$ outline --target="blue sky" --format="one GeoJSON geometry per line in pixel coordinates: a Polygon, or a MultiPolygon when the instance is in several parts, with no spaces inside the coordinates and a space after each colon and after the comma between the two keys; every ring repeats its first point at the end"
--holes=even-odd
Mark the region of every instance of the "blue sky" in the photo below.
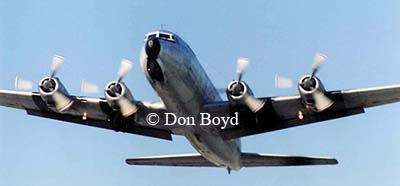
{"type": "MultiPolygon", "coordinates": [[[[58,53],[64,55],[66,59],[58,75],[71,94],[80,95],[79,88],[81,80],[91,81],[102,86],[115,79],[120,60],[124,57],[135,62],[133,69],[125,80],[136,99],[158,101],[157,97],[139,68],[138,57],[145,33],[161,27],[176,32],[191,46],[217,87],[225,87],[235,76],[236,57],[245,56],[251,59],[251,63],[245,78],[257,96],[269,96],[297,94],[297,89],[280,90],[274,89],[273,78],[276,73],[295,79],[311,71],[312,58],[316,52],[324,52],[330,58],[318,74],[328,90],[359,88],[400,83],[399,69],[400,49],[400,2],[395,0],[347,1],[343,0],[333,1],[245,1],[241,2],[223,1],[127,1],[41,1],[2,0],[0,4],[0,89],[13,89],[13,79],[17,76],[37,82],[44,76],[48,75],[53,54],[58,53]]],[[[366,114],[244,138],[242,142],[244,151],[301,155],[333,156],[339,160],[338,166],[267,168],[246,168],[228,175],[224,169],[204,168],[131,167],[124,164],[124,158],[137,156],[184,153],[195,151],[183,137],[175,136],[173,142],[120,133],[29,116],[24,111],[0,107],[0,185],[184,185],[214,185],[219,184],[244,185],[396,185],[400,171],[400,151],[397,143],[400,139],[400,103],[366,110],[366,114]]],[[[102,97],[102,93],[90,96],[102,97]]]]}

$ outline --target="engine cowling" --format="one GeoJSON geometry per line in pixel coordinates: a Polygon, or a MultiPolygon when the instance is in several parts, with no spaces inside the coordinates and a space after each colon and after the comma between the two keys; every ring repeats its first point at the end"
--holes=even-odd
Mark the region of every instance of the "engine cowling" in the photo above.
{"type": "Polygon", "coordinates": [[[303,105],[308,109],[311,109],[318,112],[322,111],[330,107],[333,103],[329,98],[324,95],[325,91],[325,89],[322,83],[316,76],[306,75],[300,79],[298,86],[298,89],[301,96],[303,105]]]}
{"type": "Polygon", "coordinates": [[[135,113],[138,109],[138,108],[134,103],[134,99],[130,91],[123,82],[117,82],[113,81],[108,84],[105,88],[105,92],[104,92],[107,102],[111,108],[115,111],[119,111],[125,117],[127,117],[135,113]]]}
{"type": "Polygon", "coordinates": [[[265,102],[254,97],[253,93],[249,86],[244,82],[235,80],[230,83],[227,88],[226,92],[228,99],[233,106],[236,105],[244,105],[248,107],[251,111],[255,113],[259,111],[263,106],[265,102]]]}
{"type": "Polygon", "coordinates": [[[232,104],[244,104],[244,100],[247,94],[253,96],[253,93],[249,86],[243,81],[238,82],[237,80],[233,80],[235,81],[231,81],[228,86],[226,92],[228,99],[231,103],[232,104]],[[240,91],[234,91],[234,90],[236,86],[239,86],[236,88],[240,91]]]}
{"type": "Polygon", "coordinates": [[[68,92],[60,81],[57,77],[44,77],[39,83],[39,89],[40,95],[42,99],[50,109],[54,110],[53,111],[61,113],[67,111],[72,105],[74,101],[70,98],[70,96],[68,92]]]}

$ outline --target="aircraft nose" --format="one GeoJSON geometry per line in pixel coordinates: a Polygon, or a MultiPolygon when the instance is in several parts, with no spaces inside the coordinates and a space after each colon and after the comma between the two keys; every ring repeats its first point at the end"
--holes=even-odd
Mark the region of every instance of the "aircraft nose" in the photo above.
{"type": "Polygon", "coordinates": [[[149,59],[157,59],[158,56],[160,51],[160,43],[158,39],[159,38],[149,38],[146,44],[145,50],[147,55],[149,59]]]}

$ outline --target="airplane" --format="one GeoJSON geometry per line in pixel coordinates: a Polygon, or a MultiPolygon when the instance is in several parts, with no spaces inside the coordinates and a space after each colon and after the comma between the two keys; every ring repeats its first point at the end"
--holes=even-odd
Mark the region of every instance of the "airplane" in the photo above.
{"type": "MultiPolygon", "coordinates": [[[[131,68],[133,64],[127,60],[122,60],[117,79],[107,84],[104,90],[104,98],[95,98],[70,95],[56,74],[64,60],[64,56],[54,55],[50,76],[44,77],[39,83],[37,92],[25,91],[33,86],[31,82],[17,78],[15,82],[15,90],[0,90],[0,105],[13,108],[26,110],[26,114],[111,130],[167,140],[172,140],[172,135],[183,135],[198,153],[127,158],[125,163],[132,165],[176,166],[197,167],[222,167],[227,169],[229,173],[233,170],[238,170],[243,167],[333,165],[338,163],[337,159],[326,157],[291,156],[287,155],[242,152],[240,138],[252,135],[260,134],[337,118],[363,113],[366,108],[400,101],[400,85],[348,90],[326,91],[321,81],[316,75],[321,64],[328,58],[319,52],[315,56],[311,74],[303,76],[297,84],[299,94],[290,96],[263,97],[259,98],[255,97],[250,87],[242,78],[249,63],[248,58],[239,58],[237,62],[237,78],[231,81],[225,91],[228,100],[222,100],[220,93],[210,80],[193,51],[183,39],[174,33],[166,30],[157,30],[146,34],[143,47],[140,52],[140,64],[144,74],[153,88],[161,99],[161,102],[148,102],[135,100],[131,92],[122,80],[131,68]],[[200,122],[202,113],[207,113],[214,118],[236,117],[236,124],[230,124],[223,127],[215,125],[195,125],[200,122]],[[177,118],[168,117],[168,113],[185,118],[192,117],[196,123],[187,125],[166,125],[177,118]],[[150,123],[155,119],[159,124],[150,123]],[[149,118],[155,114],[157,118],[149,118]]],[[[294,85],[293,81],[283,77],[277,76],[275,82],[277,87],[290,87],[294,85]]],[[[81,87],[83,91],[99,90],[95,86],[85,83],[81,87]]]]}

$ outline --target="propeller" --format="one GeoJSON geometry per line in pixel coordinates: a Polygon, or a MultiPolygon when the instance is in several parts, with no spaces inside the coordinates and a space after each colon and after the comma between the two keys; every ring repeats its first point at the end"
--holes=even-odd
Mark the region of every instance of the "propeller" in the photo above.
{"type": "Polygon", "coordinates": [[[30,81],[22,79],[17,76],[15,79],[14,84],[14,88],[17,90],[31,90],[33,87],[33,83],[30,81]]]}
{"type": "MultiPolygon", "coordinates": [[[[324,54],[320,53],[316,53],[314,57],[314,59],[312,67],[312,71],[310,77],[306,81],[302,82],[302,86],[308,89],[311,89],[315,83],[313,79],[313,78],[316,74],[321,66],[321,64],[327,60],[327,56],[324,54]]],[[[290,88],[294,86],[294,81],[289,78],[278,75],[275,75],[275,87],[278,88],[284,89],[285,88],[290,88]]]]}
{"type": "MultiPolygon", "coordinates": [[[[309,89],[315,89],[315,84],[314,77],[315,75],[318,71],[321,66],[321,64],[325,62],[327,60],[327,56],[324,54],[320,53],[316,53],[314,57],[314,62],[312,68],[312,72],[310,78],[303,82],[302,86],[309,89]]],[[[312,95],[315,102],[315,108],[319,111],[321,111],[325,109],[333,104],[333,102],[331,99],[324,95],[324,93],[317,89],[314,91],[313,91],[312,95]]]]}
{"type": "Polygon", "coordinates": [[[64,61],[64,57],[60,55],[56,55],[58,54],[54,55],[52,64],[51,69],[51,76],[49,77],[53,78],[61,66],[61,65],[64,61]]]}
{"type": "MultiPolygon", "coordinates": [[[[122,92],[122,88],[120,84],[119,84],[125,76],[131,69],[132,68],[132,64],[129,60],[123,59],[121,62],[116,82],[112,85],[107,88],[107,93],[112,96],[116,97],[120,96],[122,92]]],[[[129,99],[124,96],[121,96],[118,100],[118,105],[120,109],[121,114],[125,117],[129,116],[133,113],[138,109],[136,105],[132,103],[129,99]]],[[[91,89],[96,87],[86,84],[87,85],[83,86],[82,85],[83,89],[87,89],[89,88],[91,89]]]]}
{"type": "Polygon", "coordinates": [[[130,60],[123,59],[121,62],[119,71],[118,72],[118,76],[116,82],[117,85],[130,70],[131,70],[132,66],[132,62],[128,61],[130,60]]]}
{"type": "MultiPolygon", "coordinates": [[[[327,108],[333,104],[333,101],[329,98],[322,92],[318,89],[315,89],[316,83],[314,77],[320,68],[323,63],[327,60],[327,56],[324,54],[320,53],[316,53],[314,57],[314,61],[312,66],[312,70],[311,74],[307,79],[300,83],[300,86],[306,90],[311,91],[313,91],[312,96],[315,102],[315,108],[319,111],[321,111],[327,108]]],[[[276,75],[275,78],[275,87],[278,88],[289,88],[294,86],[294,82],[290,79],[282,76],[276,75]]]]}
{"type": "Polygon", "coordinates": [[[293,87],[295,83],[289,78],[281,76],[277,74],[275,76],[275,87],[280,89],[284,89],[293,87]]]}
{"type": "Polygon", "coordinates": [[[314,77],[315,75],[318,71],[321,65],[325,60],[326,62],[327,56],[321,53],[316,53],[314,57],[314,62],[312,68],[312,72],[310,76],[306,81],[302,82],[302,86],[306,89],[307,89],[311,90],[314,86],[315,87],[314,77]]]}
{"type": "MultiPolygon", "coordinates": [[[[64,57],[60,55],[57,54],[53,56],[53,58],[51,68],[51,72],[50,77],[41,87],[49,91],[50,91],[55,88],[55,83],[52,81],[51,80],[55,75],[61,66],[61,65],[64,61],[64,57]]],[[[30,81],[22,79],[17,76],[14,82],[14,88],[17,90],[28,90],[32,89],[33,85],[34,84],[30,81]]]]}
{"type": "MultiPolygon", "coordinates": [[[[242,78],[249,64],[249,59],[244,57],[240,57],[237,61],[237,71],[236,69],[238,80],[237,78],[237,83],[235,84],[234,85],[230,91],[231,91],[232,95],[241,95],[243,92],[245,87],[242,84],[242,78]]],[[[254,96],[247,93],[243,95],[243,101],[246,106],[253,112],[255,113],[261,108],[264,103],[264,101],[258,99],[254,97],[254,96]]]]}
{"type": "Polygon", "coordinates": [[[238,77],[237,81],[240,82],[245,71],[246,71],[247,67],[249,64],[249,59],[244,57],[240,57],[239,59],[238,57],[237,64],[237,71],[236,71],[238,75],[238,77]]]}
{"type": "Polygon", "coordinates": [[[108,87],[107,91],[110,95],[114,96],[118,96],[121,94],[122,88],[118,85],[124,77],[130,70],[132,67],[132,62],[128,61],[130,60],[123,59],[121,62],[120,67],[118,73],[117,79],[114,84],[114,85],[108,87]]]}
{"type": "Polygon", "coordinates": [[[50,92],[54,90],[56,85],[55,81],[53,79],[61,66],[61,65],[64,61],[64,57],[60,55],[56,54],[57,55],[54,55],[51,67],[51,74],[49,78],[40,85],[40,87],[44,90],[48,92],[50,92]]]}
{"type": "Polygon", "coordinates": [[[314,77],[317,72],[319,69],[322,63],[326,61],[327,60],[327,56],[324,54],[320,53],[316,53],[316,55],[314,57],[314,63],[312,67],[313,71],[312,69],[311,77],[314,77]]]}
{"type": "Polygon", "coordinates": [[[244,88],[240,83],[249,63],[249,59],[248,58],[240,57],[237,61],[237,71],[236,69],[237,77],[237,83],[232,87],[232,91],[231,89],[233,95],[240,95],[244,88]]]}
{"type": "MultiPolygon", "coordinates": [[[[41,85],[40,85],[42,89],[51,92],[49,91],[54,91],[56,87],[56,82],[54,82],[59,80],[54,80],[54,78],[64,61],[64,57],[61,55],[55,54],[52,59],[51,72],[50,78],[49,78],[41,85]]],[[[69,105],[73,103],[70,98],[69,98],[63,94],[57,91],[55,91],[52,96],[54,100],[55,106],[55,108],[62,110],[69,107],[69,105]]]]}
{"type": "Polygon", "coordinates": [[[80,90],[82,93],[93,94],[101,92],[100,91],[100,87],[95,84],[83,80],[81,83],[80,90]]]}

